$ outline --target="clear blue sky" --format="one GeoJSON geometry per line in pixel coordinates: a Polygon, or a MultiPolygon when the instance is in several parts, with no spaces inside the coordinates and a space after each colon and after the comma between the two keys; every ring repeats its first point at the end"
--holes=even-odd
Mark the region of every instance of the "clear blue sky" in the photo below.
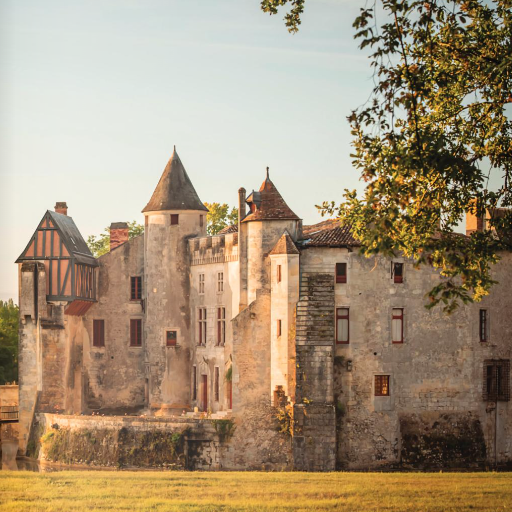
{"type": "Polygon", "coordinates": [[[271,17],[259,10],[259,0],[3,0],[0,4],[0,299],[17,298],[17,266],[13,263],[24,248],[45,211],[59,201],[67,201],[72,216],[85,239],[116,221],[144,221],[140,212],[149,199],[175,144],[202,201],[236,204],[238,187],[243,186],[249,191],[260,186],[269,165],[272,179],[292,209],[309,224],[321,219],[314,205],[328,199],[340,200],[343,189],[358,187],[358,173],[351,168],[349,128],[345,117],[368,98],[372,85],[370,62],[358,51],[351,25],[362,3],[355,0],[308,0],[300,33],[292,36],[286,31],[281,15],[271,17]]]}

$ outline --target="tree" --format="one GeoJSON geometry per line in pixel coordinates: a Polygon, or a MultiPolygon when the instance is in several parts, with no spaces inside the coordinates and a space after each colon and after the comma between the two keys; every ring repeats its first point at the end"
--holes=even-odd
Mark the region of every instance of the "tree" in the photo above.
{"type": "Polygon", "coordinates": [[[0,300],[0,385],[17,381],[18,377],[18,339],[19,317],[19,310],[18,306],[14,304],[12,299],[6,302],[0,300]]]}
{"type": "MultiPolygon", "coordinates": [[[[87,240],[87,244],[92,253],[96,257],[98,257],[109,252],[110,250],[110,228],[108,227],[97,237],[91,234],[87,240]]],[[[144,226],[134,221],[128,223],[129,235],[130,240],[144,233],[144,226]]]]}
{"type": "MultiPolygon", "coordinates": [[[[363,8],[354,22],[361,48],[370,47],[375,86],[370,101],[349,115],[354,141],[353,163],[366,185],[362,198],[354,191],[345,190],[343,203],[325,202],[321,208],[323,213],[338,214],[343,222],[351,224],[355,237],[361,241],[363,254],[391,256],[399,252],[414,259],[418,265],[430,264],[439,269],[445,279],[429,292],[430,308],[442,302],[444,311],[451,312],[462,302],[478,301],[489,292],[494,282],[490,274],[491,266],[499,260],[501,250],[511,248],[512,217],[510,211],[502,209],[512,205],[512,124],[506,108],[512,103],[512,4],[510,0],[424,0],[420,1],[382,0],[369,8],[363,8]],[[488,229],[466,237],[456,234],[457,226],[468,212],[489,218],[488,229]],[[497,190],[488,190],[490,172],[502,174],[497,190]],[[376,20],[376,8],[383,10],[384,22],[378,27],[376,20]]],[[[261,4],[263,10],[275,14],[278,7],[290,3],[298,14],[287,19],[288,31],[297,32],[305,3],[288,0],[265,0],[261,4]]]]}
{"type": "Polygon", "coordinates": [[[222,204],[218,203],[209,203],[205,202],[204,205],[208,208],[209,212],[207,214],[207,233],[210,235],[214,235],[229,225],[237,225],[238,221],[238,209],[234,207],[230,209],[229,205],[225,203],[222,204]]]}

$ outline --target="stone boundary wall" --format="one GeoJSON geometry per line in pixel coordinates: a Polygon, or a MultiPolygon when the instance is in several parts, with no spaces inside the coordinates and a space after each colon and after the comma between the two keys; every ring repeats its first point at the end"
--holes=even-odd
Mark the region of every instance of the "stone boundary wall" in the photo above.
{"type": "Polygon", "coordinates": [[[41,434],[40,443],[39,459],[68,464],[79,464],[118,467],[158,467],[193,470],[213,470],[230,469],[223,463],[229,459],[232,449],[229,445],[233,424],[232,420],[216,420],[175,417],[169,418],[138,416],[72,416],[46,413],[37,415],[38,429],[41,434]]]}

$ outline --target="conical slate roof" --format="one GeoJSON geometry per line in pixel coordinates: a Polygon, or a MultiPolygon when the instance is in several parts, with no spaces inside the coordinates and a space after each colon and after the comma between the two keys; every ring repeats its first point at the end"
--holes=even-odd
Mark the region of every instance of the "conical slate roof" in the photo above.
{"type": "Polygon", "coordinates": [[[141,212],[171,210],[199,210],[208,211],[198,196],[186,171],[177,153],[175,147],[173,153],[166,166],[155,190],[149,202],[141,212]]]}
{"type": "Polygon", "coordinates": [[[258,221],[265,220],[301,220],[289,207],[269,177],[267,167],[267,175],[266,179],[261,186],[258,193],[252,193],[247,199],[248,203],[256,203],[257,207],[255,211],[250,213],[244,218],[242,222],[258,221]]]}

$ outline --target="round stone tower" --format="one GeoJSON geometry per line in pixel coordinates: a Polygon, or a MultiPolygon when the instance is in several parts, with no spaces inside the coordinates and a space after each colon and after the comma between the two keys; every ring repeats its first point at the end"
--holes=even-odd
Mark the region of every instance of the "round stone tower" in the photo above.
{"type": "Polygon", "coordinates": [[[151,412],[163,415],[177,413],[190,409],[190,357],[193,340],[193,327],[191,323],[189,301],[190,292],[188,247],[187,240],[191,237],[206,235],[206,217],[207,209],[200,200],[175,149],[148,204],[143,210],[145,217],[145,324],[146,398],[151,412]]]}

